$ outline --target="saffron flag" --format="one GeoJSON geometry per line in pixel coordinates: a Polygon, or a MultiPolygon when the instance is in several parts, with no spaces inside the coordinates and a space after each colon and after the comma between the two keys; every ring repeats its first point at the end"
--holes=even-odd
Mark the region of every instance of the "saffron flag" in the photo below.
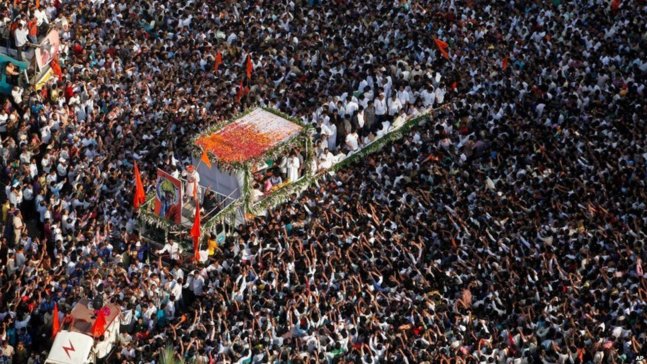
{"type": "Polygon", "coordinates": [[[54,308],[52,314],[52,339],[56,336],[60,329],[59,316],[59,312],[57,303],[55,303],[54,308]]]}
{"type": "Polygon", "coordinates": [[[59,80],[60,82],[63,78],[63,75],[62,70],[58,61],[58,56],[51,60],[50,65],[53,72],[57,77],[59,80]]]}
{"type": "Polygon", "coordinates": [[[612,0],[611,3],[611,9],[614,13],[615,12],[619,9],[621,1],[619,0],[612,0]]]}
{"type": "Polygon", "coordinates": [[[214,68],[214,72],[218,72],[219,67],[222,63],[222,55],[220,51],[217,51],[215,58],[214,68]]]}
{"type": "Polygon", "coordinates": [[[236,95],[236,103],[240,103],[241,99],[243,96],[244,89],[242,79],[239,85],[239,88],[236,95]]]}
{"type": "Polygon", "coordinates": [[[211,163],[206,151],[204,149],[201,156],[201,161],[209,168],[211,168],[211,163]]]}
{"type": "Polygon", "coordinates": [[[144,189],[139,169],[137,163],[135,162],[134,168],[135,186],[135,190],[133,200],[133,205],[136,210],[144,203],[146,198],[144,189]]]}
{"type": "Polygon", "coordinates": [[[91,330],[92,336],[96,338],[101,336],[104,332],[106,328],[106,317],[105,313],[103,309],[99,309],[98,311],[97,309],[96,317],[91,330]]]}
{"type": "Polygon", "coordinates": [[[198,263],[199,259],[199,250],[200,228],[200,209],[199,202],[200,201],[196,200],[196,211],[194,217],[194,222],[190,234],[193,239],[194,254],[194,258],[198,263]]]}
{"type": "Polygon", "coordinates": [[[505,57],[502,61],[502,68],[504,72],[507,69],[508,65],[508,57],[505,57]]]}
{"type": "Polygon", "coordinates": [[[449,59],[448,49],[448,45],[445,41],[435,38],[434,37],[434,41],[437,47],[438,47],[441,54],[445,59],[449,59]]]}
{"type": "Polygon", "coordinates": [[[35,3],[35,5],[37,9],[40,8],[40,0],[36,0],[35,3]]]}
{"type": "Polygon", "coordinates": [[[246,61],[246,74],[248,79],[250,79],[253,71],[253,64],[251,60],[251,57],[248,53],[246,61]]]}

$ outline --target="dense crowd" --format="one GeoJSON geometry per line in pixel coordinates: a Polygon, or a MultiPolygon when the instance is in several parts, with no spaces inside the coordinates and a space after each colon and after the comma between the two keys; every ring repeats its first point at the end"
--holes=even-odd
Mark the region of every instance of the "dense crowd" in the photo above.
{"type": "Polygon", "coordinates": [[[645,87],[647,36],[645,1],[426,1],[226,1],[40,0],[40,10],[27,1],[0,4],[1,29],[20,30],[21,21],[41,21],[61,28],[63,76],[36,93],[27,87],[7,96],[0,113],[3,239],[0,243],[0,316],[1,362],[42,363],[49,348],[53,305],[58,302],[61,320],[79,298],[100,296],[121,306],[130,321],[111,360],[121,363],[153,363],[168,344],[183,358],[205,362],[592,363],[633,363],[647,351],[645,248],[647,153],[645,87]],[[318,167],[324,170],[412,117],[443,105],[402,139],[351,166],[325,178],[299,196],[241,227],[223,245],[208,244],[214,258],[202,266],[179,265],[178,243],[170,240],[158,255],[137,234],[136,214],[132,210],[132,165],[137,160],[147,187],[156,168],[186,171],[191,137],[207,125],[222,121],[252,105],[270,106],[314,125],[318,167]],[[444,58],[435,39],[448,43],[448,57],[444,58]],[[247,56],[253,61],[253,76],[245,77],[247,56]]]}

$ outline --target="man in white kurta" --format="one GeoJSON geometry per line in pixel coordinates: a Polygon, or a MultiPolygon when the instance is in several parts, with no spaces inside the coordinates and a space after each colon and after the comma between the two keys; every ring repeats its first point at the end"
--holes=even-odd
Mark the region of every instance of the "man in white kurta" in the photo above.
{"type": "Polygon", "coordinates": [[[287,175],[288,179],[290,182],[294,182],[298,180],[299,178],[299,171],[301,164],[301,163],[298,156],[294,152],[288,157],[287,162],[287,175]]]}
{"type": "Polygon", "coordinates": [[[199,198],[199,185],[200,177],[197,171],[193,165],[188,165],[187,169],[186,195],[188,199],[199,198]]]}

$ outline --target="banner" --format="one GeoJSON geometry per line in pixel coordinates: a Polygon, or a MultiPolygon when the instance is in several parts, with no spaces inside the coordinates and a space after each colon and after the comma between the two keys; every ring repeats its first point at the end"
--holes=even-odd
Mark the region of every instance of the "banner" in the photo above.
{"type": "Polygon", "coordinates": [[[181,224],[182,198],[182,186],[181,181],[175,178],[169,174],[159,169],[157,171],[157,178],[155,188],[155,203],[154,208],[155,214],[169,221],[177,224],[181,224]]]}
{"type": "Polygon", "coordinates": [[[35,57],[37,66],[39,71],[43,71],[50,63],[55,56],[59,53],[60,45],[60,41],[59,34],[57,30],[51,30],[35,50],[35,57]]]}
{"type": "Polygon", "coordinates": [[[50,68],[37,82],[34,86],[34,89],[37,91],[41,90],[46,84],[54,75],[54,71],[50,68]]]}

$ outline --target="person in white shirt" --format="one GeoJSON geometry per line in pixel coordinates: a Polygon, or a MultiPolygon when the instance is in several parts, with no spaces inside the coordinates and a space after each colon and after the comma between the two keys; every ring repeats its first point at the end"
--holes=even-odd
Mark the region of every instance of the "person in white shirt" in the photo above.
{"type": "Polygon", "coordinates": [[[319,156],[318,159],[318,169],[321,170],[326,170],[332,167],[334,160],[334,156],[327,147],[319,156]]]}
{"type": "Polygon", "coordinates": [[[398,129],[404,125],[407,119],[407,115],[404,109],[402,109],[394,120],[392,127],[391,125],[391,130],[393,130],[398,129]]]}
{"type": "Polygon", "coordinates": [[[180,257],[181,249],[178,243],[174,241],[170,240],[168,241],[167,241],[163,248],[156,251],[157,256],[158,255],[166,253],[170,254],[169,255],[171,260],[179,261],[180,257]]]}
{"type": "Polygon", "coordinates": [[[39,33],[44,34],[46,29],[43,29],[49,25],[49,18],[43,6],[39,6],[34,12],[34,17],[35,17],[37,21],[37,25],[39,28],[39,33]]]}
{"type": "Polygon", "coordinates": [[[353,152],[359,149],[359,137],[356,131],[353,131],[347,135],[345,140],[346,148],[350,151],[348,152],[353,152]]]}
{"type": "Polygon", "coordinates": [[[376,121],[376,125],[381,125],[381,123],[385,118],[388,110],[387,109],[387,102],[386,100],[383,92],[381,92],[374,102],[376,121]]]}
{"type": "Polygon", "coordinates": [[[399,112],[402,108],[403,106],[400,101],[395,94],[390,99],[389,101],[388,108],[389,119],[393,119],[399,112]]]}
{"type": "Polygon", "coordinates": [[[436,96],[434,90],[430,91],[426,88],[424,88],[420,93],[420,97],[422,98],[424,107],[429,108],[433,107],[435,102],[436,96]]]}
{"type": "Polygon", "coordinates": [[[333,151],[337,149],[336,148],[337,128],[335,124],[329,122],[329,119],[324,119],[324,122],[321,124],[322,134],[326,135],[328,139],[328,148],[333,151]]]}
{"type": "Polygon", "coordinates": [[[299,170],[301,166],[300,160],[296,152],[292,151],[290,155],[287,159],[287,177],[289,181],[294,182],[299,179],[299,170]]]}
{"type": "Polygon", "coordinates": [[[199,174],[193,165],[189,165],[187,168],[186,196],[186,198],[193,201],[194,195],[198,200],[200,197],[200,192],[199,188],[200,176],[199,174]]]}
{"type": "Polygon", "coordinates": [[[23,51],[28,41],[28,30],[26,22],[24,20],[20,20],[19,26],[14,32],[14,37],[16,48],[18,52],[18,56],[20,60],[24,60],[23,51]]]}
{"type": "Polygon", "coordinates": [[[411,94],[406,90],[404,86],[401,86],[396,94],[397,99],[401,102],[400,103],[403,107],[408,104],[412,102],[411,98],[411,94]]]}
{"type": "Polygon", "coordinates": [[[435,89],[436,103],[441,104],[444,102],[444,99],[446,92],[445,88],[439,87],[435,89]]]}
{"type": "Polygon", "coordinates": [[[353,96],[351,100],[351,101],[348,102],[345,107],[346,115],[350,117],[352,117],[358,109],[359,107],[359,105],[356,98],[353,96]]]}
{"type": "Polygon", "coordinates": [[[14,86],[12,89],[11,94],[15,104],[19,105],[22,104],[23,98],[22,98],[24,90],[20,87],[18,86],[14,86]]]}

